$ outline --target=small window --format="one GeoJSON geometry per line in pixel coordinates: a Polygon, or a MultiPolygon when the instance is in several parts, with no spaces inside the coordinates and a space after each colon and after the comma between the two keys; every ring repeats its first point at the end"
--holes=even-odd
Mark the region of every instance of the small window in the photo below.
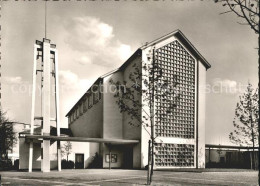
{"type": "Polygon", "coordinates": [[[117,161],[117,154],[111,154],[111,159],[110,160],[110,155],[108,154],[106,154],[105,159],[105,160],[107,163],[111,162],[112,163],[116,163],[117,161]]]}

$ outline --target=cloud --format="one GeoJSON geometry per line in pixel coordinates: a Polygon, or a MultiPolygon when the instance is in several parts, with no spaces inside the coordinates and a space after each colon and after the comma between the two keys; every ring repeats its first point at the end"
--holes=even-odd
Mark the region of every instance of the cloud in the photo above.
{"type": "Polygon", "coordinates": [[[113,28],[109,25],[102,22],[98,19],[93,17],[75,17],[70,20],[67,20],[64,24],[65,29],[67,30],[70,35],[65,40],[65,42],[72,46],[72,50],[85,51],[89,48],[92,47],[104,47],[108,45],[111,40],[114,36],[112,33],[113,32],[113,28]]]}
{"type": "Polygon", "coordinates": [[[59,78],[60,88],[62,92],[68,94],[66,93],[77,92],[82,93],[87,90],[88,86],[89,88],[93,82],[87,79],[80,79],[77,74],[74,73],[69,70],[65,71],[59,71],[59,78]]]}
{"type": "Polygon", "coordinates": [[[3,77],[3,82],[7,84],[19,84],[23,83],[22,78],[23,77],[17,76],[15,77],[3,77]]]}
{"type": "Polygon", "coordinates": [[[64,42],[71,48],[74,53],[76,62],[82,65],[87,65],[92,64],[105,66],[117,65],[121,64],[131,55],[132,51],[130,46],[123,43],[117,39],[115,37],[112,26],[108,24],[103,22],[99,19],[94,17],[75,17],[65,21],[63,24],[66,31],[65,41],[64,42]]]}
{"type": "Polygon", "coordinates": [[[64,70],[60,70],[59,73],[60,94],[60,98],[61,108],[60,112],[61,116],[65,116],[67,113],[74,105],[79,99],[87,90],[94,82],[94,80],[92,80],[81,78],[76,74],[68,70],[62,71],[64,70]]]}
{"type": "Polygon", "coordinates": [[[84,65],[88,64],[92,64],[92,60],[87,56],[82,56],[78,59],[75,60],[80,64],[84,65]]]}
{"type": "Polygon", "coordinates": [[[223,87],[234,88],[237,86],[237,82],[233,80],[225,79],[223,80],[219,78],[215,78],[214,80],[213,78],[213,85],[218,85],[223,87]]]}
{"type": "Polygon", "coordinates": [[[132,53],[131,48],[129,45],[121,44],[119,48],[118,47],[118,51],[120,58],[120,59],[124,60],[128,59],[126,58],[129,57],[131,54],[132,53]]]}
{"type": "Polygon", "coordinates": [[[237,93],[239,89],[239,85],[236,81],[227,79],[214,78],[216,79],[213,79],[212,88],[213,91],[216,90],[219,92],[217,93],[230,93],[232,94],[237,93]]]}

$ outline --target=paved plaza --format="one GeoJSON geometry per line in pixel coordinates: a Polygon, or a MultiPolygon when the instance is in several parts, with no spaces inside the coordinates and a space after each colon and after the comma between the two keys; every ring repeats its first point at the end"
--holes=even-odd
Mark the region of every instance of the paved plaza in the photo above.
{"type": "MultiPolygon", "coordinates": [[[[111,170],[105,169],[83,169],[81,170],[62,170],[61,172],[53,171],[46,173],[39,172],[35,171],[33,173],[12,171],[0,172],[2,185],[110,185],[114,186],[121,185],[146,185],[146,176],[147,172],[144,170],[127,170],[115,169],[111,170]]],[[[203,171],[155,171],[152,185],[160,186],[161,185],[258,185],[258,171],[242,170],[230,170],[224,169],[214,170],[206,169],[203,171]]]]}

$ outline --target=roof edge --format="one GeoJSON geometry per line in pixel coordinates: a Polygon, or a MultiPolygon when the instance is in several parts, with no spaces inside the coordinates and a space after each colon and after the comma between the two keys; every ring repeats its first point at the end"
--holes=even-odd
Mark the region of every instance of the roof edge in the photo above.
{"type": "Polygon", "coordinates": [[[126,67],[131,60],[137,56],[138,56],[138,55],[141,51],[141,49],[139,48],[118,68],[107,73],[103,75],[98,78],[97,79],[89,88],[80,98],[69,111],[65,116],[66,117],[70,114],[75,107],[83,98],[87,93],[92,86],[100,80],[104,80],[102,79],[116,72],[121,70],[126,67]]]}
{"type": "Polygon", "coordinates": [[[72,111],[75,107],[83,98],[88,92],[92,86],[103,79],[104,78],[98,77],[100,78],[97,78],[95,82],[86,90],[88,91],[85,91],[85,92],[80,98],[73,106],[65,116],[66,117],[71,113],[69,112],[73,112],[72,111]]]}
{"type": "Polygon", "coordinates": [[[142,50],[152,46],[156,43],[160,42],[170,37],[175,36],[182,41],[185,46],[187,45],[191,47],[187,48],[192,51],[191,52],[195,53],[197,58],[201,60],[202,63],[206,68],[207,69],[211,68],[211,66],[210,64],[201,54],[195,47],[187,38],[178,28],[177,30],[176,30],[157,39],[150,42],[145,45],[144,45],[139,49],[143,49],[142,50]]]}
{"type": "Polygon", "coordinates": [[[191,52],[195,53],[197,58],[201,60],[202,64],[206,67],[206,70],[210,68],[211,67],[210,63],[206,60],[194,46],[187,38],[179,29],[178,29],[174,31],[150,42],[142,46],[135,51],[120,67],[105,74],[99,77],[81,97],[74,105],[66,115],[65,117],[67,117],[70,113],[81,100],[87,93],[92,86],[100,80],[104,80],[102,79],[118,71],[122,70],[137,56],[141,54],[142,54],[142,50],[146,49],[146,48],[151,46],[172,36],[176,36],[186,47],[186,45],[191,46],[187,49],[191,50],[191,52]]]}

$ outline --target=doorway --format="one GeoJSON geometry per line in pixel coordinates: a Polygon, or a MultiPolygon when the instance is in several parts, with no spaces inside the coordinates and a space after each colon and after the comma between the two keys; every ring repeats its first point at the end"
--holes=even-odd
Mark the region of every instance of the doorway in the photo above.
{"type": "Polygon", "coordinates": [[[75,154],[75,169],[84,169],[84,154],[75,154]]]}
{"type": "Polygon", "coordinates": [[[125,146],[124,149],[123,156],[124,154],[123,159],[124,164],[123,162],[123,168],[128,169],[132,169],[133,167],[133,147],[131,146],[125,146]]]}

